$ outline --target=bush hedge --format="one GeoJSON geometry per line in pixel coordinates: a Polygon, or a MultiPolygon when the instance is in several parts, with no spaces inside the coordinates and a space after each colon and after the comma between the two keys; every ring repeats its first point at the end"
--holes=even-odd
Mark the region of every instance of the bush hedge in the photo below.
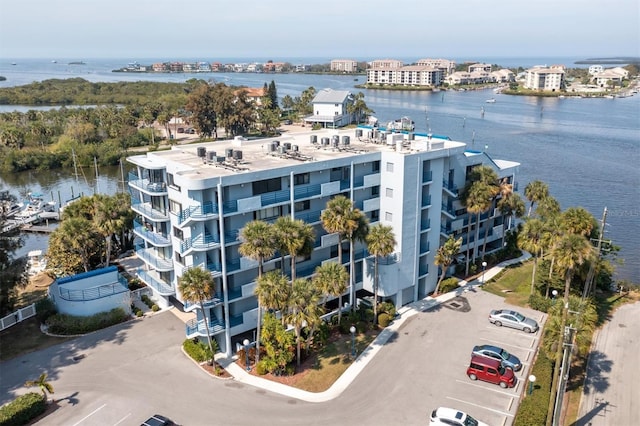
{"type": "MultiPolygon", "coordinates": [[[[199,341],[199,339],[195,338],[193,339],[186,339],[183,343],[183,348],[188,355],[197,362],[204,362],[212,359],[213,355],[209,348],[208,343],[199,341]]],[[[212,345],[215,353],[218,350],[216,341],[212,339],[212,345]]]]}
{"type": "Polygon", "coordinates": [[[57,313],[56,307],[52,300],[46,297],[36,302],[35,306],[36,310],[36,316],[40,323],[45,323],[48,318],[57,313]]]}
{"type": "Polygon", "coordinates": [[[440,286],[439,293],[442,294],[447,293],[456,289],[459,288],[459,281],[458,279],[454,277],[450,277],[442,281],[442,282],[440,286]]]}
{"type": "Polygon", "coordinates": [[[536,378],[533,391],[529,396],[528,391],[528,386],[525,392],[525,397],[522,401],[516,415],[513,425],[519,426],[543,425],[546,423],[547,411],[551,392],[552,372],[553,368],[552,363],[541,351],[534,364],[531,372],[536,378]]]}
{"type": "Polygon", "coordinates": [[[20,396],[0,408],[0,426],[19,426],[27,424],[28,422],[44,412],[46,408],[46,400],[42,394],[33,392],[31,392],[20,396]]]}
{"type": "Polygon", "coordinates": [[[128,314],[121,308],[116,308],[109,311],[96,314],[88,317],[76,316],[65,314],[57,314],[53,315],[47,319],[46,324],[50,333],[62,335],[70,335],[83,334],[102,329],[128,320],[128,314]]]}
{"type": "Polygon", "coordinates": [[[537,294],[533,294],[529,296],[528,303],[531,308],[539,311],[547,313],[552,305],[552,300],[541,295],[537,294]]]}
{"type": "Polygon", "coordinates": [[[379,326],[384,328],[388,326],[391,321],[391,318],[388,313],[384,312],[378,315],[378,324],[379,326]]]}

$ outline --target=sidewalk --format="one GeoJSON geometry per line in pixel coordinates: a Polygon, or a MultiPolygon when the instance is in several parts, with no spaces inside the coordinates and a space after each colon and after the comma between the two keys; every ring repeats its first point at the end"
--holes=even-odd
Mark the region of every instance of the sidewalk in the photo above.
{"type": "Polygon", "coordinates": [[[236,381],[289,397],[309,402],[326,402],[339,396],[364,369],[367,365],[386,343],[390,337],[398,330],[407,319],[421,312],[427,311],[456,297],[474,287],[480,286],[498,274],[507,266],[519,263],[528,259],[530,255],[526,253],[519,258],[503,262],[489,269],[484,272],[484,282],[481,275],[475,280],[469,282],[462,280],[457,290],[434,297],[428,296],[423,299],[398,309],[399,316],[393,323],[383,330],[377,337],[357,358],[353,363],[328,390],[319,393],[309,392],[249,374],[246,370],[235,362],[235,357],[227,358],[222,354],[217,354],[216,361],[232,375],[236,381]]]}

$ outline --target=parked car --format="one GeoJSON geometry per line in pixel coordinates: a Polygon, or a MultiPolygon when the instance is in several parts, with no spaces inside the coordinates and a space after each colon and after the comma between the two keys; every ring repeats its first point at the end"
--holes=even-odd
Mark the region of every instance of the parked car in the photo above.
{"type": "Polygon", "coordinates": [[[499,347],[491,345],[479,345],[473,347],[472,356],[475,355],[482,356],[499,360],[504,367],[510,368],[517,372],[523,367],[520,361],[517,357],[505,350],[499,347]]]}
{"type": "Polygon", "coordinates": [[[169,419],[163,416],[158,414],[155,414],[140,425],[142,426],[170,426],[175,424],[169,419]]]}
{"type": "Polygon", "coordinates": [[[497,326],[505,326],[522,330],[529,333],[535,333],[539,328],[538,323],[534,320],[525,316],[518,312],[510,310],[492,310],[489,316],[489,321],[497,326]]]}
{"type": "Polygon", "coordinates": [[[480,380],[495,384],[499,384],[502,388],[508,388],[516,386],[516,377],[514,371],[509,368],[505,368],[499,360],[473,355],[466,373],[471,380],[480,380]]]}
{"type": "Polygon", "coordinates": [[[468,426],[489,426],[486,424],[479,421],[467,414],[458,410],[444,407],[440,407],[432,411],[430,419],[430,425],[468,426]]]}

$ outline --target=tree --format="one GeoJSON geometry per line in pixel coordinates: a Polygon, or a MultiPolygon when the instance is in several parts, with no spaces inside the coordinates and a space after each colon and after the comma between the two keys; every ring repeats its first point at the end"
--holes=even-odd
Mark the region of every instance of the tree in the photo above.
{"type": "Polygon", "coordinates": [[[48,260],[47,268],[58,276],[73,275],[82,272],[88,272],[100,264],[104,250],[104,238],[96,231],[95,226],[92,222],[82,217],[71,217],[62,221],[56,230],[51,233],[49,240],[49,245],[46,256],[48,260]]]}
{"type": "Polygon", "coordinates": [[[293,281],[289,302],[289,310],[285,317],[285,321],[293,326],[296,338],[296,345],[297,365],[300,366],[301,360],[300,352],[302,340],[302,329],[305,325],[312,328],[320,319],[318,309],[319,294],[315,287],[307,279],[299,278],[293,281]]]}
{"type": "Polygon", "coordinates": [[[373,288],[374,298],[374,325],[377,320],[377,296],[379,285],[379,259],[387,256],[391,254],[395,248],[396,242],[392,227],[379,223],[372,226],[366,238],[368,251],[374,256],[374,284],[373,288]]]}
{"type": "Polygon", "coordinates": [[[45,372],[40,375],[37,380],[32,380],[25,382],[25,387],[38,387],[43,394],[43,397],[46,401],[47,397],[47,393],[52,394],[54,393],[54,389],[50,382],[47,381],[47,373],[45,372]]]}
{"type": "Polygon", "coordinates": [[[480,218],[481,213],[489,209],[491,205],[492,193],[490,187],[480,181],[475,181],[467,185],[463,191],[462,196],[462,201],[469,215],[468,222],[466,263],[465,274],[469,275],[469,265],[470,257],[469,255],[471,243],[472,215],[476,215],[476,234],[474,240],[474,252],[470,258],[475,261],[477,254],[477,247],[479,238],[480,218]]]}
{"type": "Polygon", "coordinates": [[[276,85],[274,80],[272,80],[267,88],[266,93],[268,97],[270,100],[270,108],[274,110],[278,110],[279,109],[278,104],[278,98],[276,85]]]}
{"type": "Polygon", "coordinates": [[[529,217],[531,216],[535,203],[539,202],[545,198],[549,195],[549,189],[547,184],[543,182],[538,180],[534,180],[526,185],[524,192],[525,196],[529,201],[530,203],[527,215],[529,217]]]}
{"type": "Polygon", "coordinates": [[[291,257],[291,277],[292,283],[296,278],[296,258],[299,256],[306,256],[312,252],[315,240],[315,233],[312,226],[301,220],[291,218],[290,216],[282,216],[277,219],[274,225],[276,230],[276,234],[281,246],[280,249],[291,257]]]}
{"type": "Polygon", "coordinates": [[[545,231],[545,224],[540,219],[532,218],[527,220],[518,236],[518,247],[532,254],[533,260],[533,266],[531,284],[530,294],[533,294],[537,267],[539,257],[542,253],[543,247],[543,238],[545,231]]]}
{"type": "MultiPolygon", "coordinates": [[[[210,272],[198,267],[193,267],[186,270],[179,279],[178,284],[178,288],[184,300],[190,303],[198,303],[203,316],[203,321],[205,325],[209,348],[213,357],[213,346],[211,340],[211,334],[209,328],[209,320],[204,305],[204,301],[211,299],[214,288],[213,279],[210,272]]],[[[208,364],[213,366],[213,359],[210,359],[208,364]]]]}
{"type": "Polygon", "coordinates": [[[525,205],[519,194],[511,192],[508,196],[504,196],[497,202],[497,207],[503,215],[508,215],[509,219],[509,225],[505,228],[505,222],[503,219],[503,230],[502,243],[504,247],[506,233],[511,229],[513,217],[520,218],[524,215],[525,209],[525,205]]]}
{"type": "Polygon", "coordinates": [[[217,126],[217,115],[215,107],[215,90],[210,86],[203,82],[195,87],[193,91],[189,94],[187,102],[185,107],[187,111],[191,113],[191,119],[195,127],[202,136],[210,137],[215,133],[217,126]]]}
{"type": "Polygon", "coordinates": [[[104,265],[107,266],[110,264],[111,257],[113,236],[121,230],[124,226],[124,218],[120,213],[122,207],[116,198],[97,194],[94,198],[96,204],[94,220],[97,230],[104,236],[105,240],[106,252],[104,265]]]}
{"type": "Polygon", "coordinates": [[[24,245],[24,241],[18,228],[4,232],[2,230],[6,221],[6,216],[2,206],[5,202],[9,206],[12,202],[16,202],[16,198],[7,191],[0,191],[0,293],[0,317],[3,317],[10,312],[13,311],[15,299],[15,286],[23,282],[26,263],[24,258],[14,258],[15,252],[24,245]]]}
{"type": "Polygon", "coordinates": [[[433,294],[437,295],[441,284],[446,275],[448,269],[453,262],[455,256],[459,251],[462,244],[462,238],[454,239],[453,235],[450,235],[443,245],[438,248],[434,261],[435,265],[439,266],[441,270],[441,273],[433,294]]]}
{"type": "Polygon", "coordinates": [[[342,308],[342,295],[347,289],[347,284],[349,279],[349,275],[344,265],[334,262],[326,262],[316,268],[313,283],[325,297],[323,303],[326,305],[329,296],[339,297],[338,312],[338,323],[340,325],[342,308]]]}
{"type": "Polygon", "coordinates": [[[561,219],[563,224],[563,228],[567,231],[574,234],[585,236],[589,236],[593,230],[598,228],[596,220],[587,210],[581,207],[570,207],[562,213],[561,219]]]}
{"type": "MultiPolygon", "coordinates": [[[[242,242],[238,250],[241,255],[252,259],[258,261],[258,283],[263,273],[263,263],[265,259],[271,259],[275,253],[275,235],[271,225],[263,221],[255,220],[246,224],[240,231],[240,241],[242,242]]],[[[257,329],[256,342],[256,364],[259,360],[261,319],[262,311],[261,300],[257,296],[258,302],[257,329]]]]}
{"type": "Polygon", "coordinates": [[[292,349],[294,342],[294,338],[293,334],[287,331],[281,322],[276,319],[274,315],[267,312],[264,319],[263,330],[264,347],[266,353],[265,358],[261,361],[269,372],[284,372],[288,364],[292,361],[294,354],[292,349]]]}
{"type": "Polygon", "coordinates": [[[259,304],[267,310],[280,311],[284,318],[287,309],[291,289],[287,277],[283,275],[280,271],[274,270],[266,273],[259,278],[255,289],[255,293],[259,300],[259,304]]]}

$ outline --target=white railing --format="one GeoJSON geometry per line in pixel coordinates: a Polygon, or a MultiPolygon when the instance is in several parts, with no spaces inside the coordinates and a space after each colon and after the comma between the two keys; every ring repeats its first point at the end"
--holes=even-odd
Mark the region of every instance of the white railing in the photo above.
{"type": "Polygon", "coordinates": [[[20,322],[32,317],[36,315],[35,303],[34,303],[26,307],[20,309],[0,319],[0,331],[4,330],[20,322]]]}

